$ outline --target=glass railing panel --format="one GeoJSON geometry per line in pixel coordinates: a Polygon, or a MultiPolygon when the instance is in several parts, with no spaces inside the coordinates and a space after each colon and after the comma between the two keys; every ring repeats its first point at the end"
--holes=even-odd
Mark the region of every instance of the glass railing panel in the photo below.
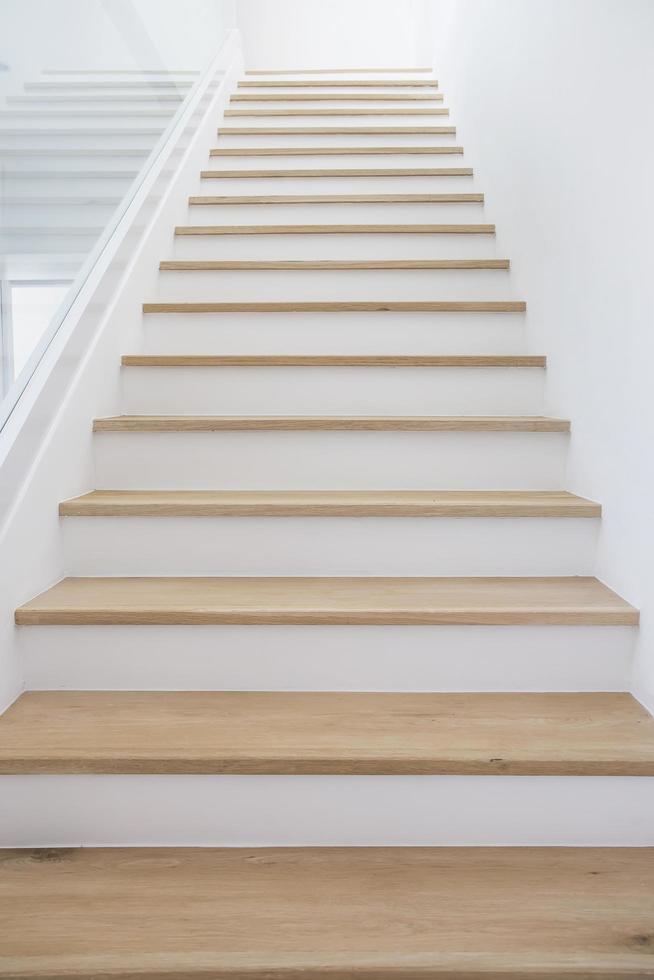
{"type": "Polygon", "coordinates": [[[0,428],[4,423],[115,227],[226,36],[231,2],[216,0],[187,0],[182,6],[142,0],[4,0],[0,7],[0,355],[0,428]],[[67,43],[56,43],[63,30],[67,43]]]}

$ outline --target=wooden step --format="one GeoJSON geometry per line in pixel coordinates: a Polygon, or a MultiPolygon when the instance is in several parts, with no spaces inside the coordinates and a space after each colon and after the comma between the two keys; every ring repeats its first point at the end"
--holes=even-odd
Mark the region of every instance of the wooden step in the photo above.
{"type": "Polygon", "coordinates": [[[239,196],[235,195],[219,196],[193,196],[189,198],[189,205],[194,206],[218,205],[281,204],[322,204],[345,203],[484,203],[483,193],[418,193],[416,194],[365,194],[271,195],[239,196]]]}
{"type": "Polygon", "coordinates": [[[218,136],[273,136],[282,135],[295,136],[322,135],[327,136],[336,135],[456,135],[456,128],[452,126],[421,127],[417,126],[395,126],[363,127],[343,126],[321,127],[285,127],[278,126],[274,127],[221,127],[217,129],[218,136]]]}
{"type": "Polygon", "coordinates": [[[60,503],[59,514],[65,517],[221,517],[293,517],[368,517],[523,518],[597,518],[601,516],[600,504],[564,491],[353,491],[290,491],[280,490],[258,491],[145,491],[97,490],[60,503]]]}
{"type": "Polygon", "coordinates": [[[201,179],[285,178],[307,177],[312,178],[335,177],[380,177],[385,178],[389,177],[444,176],[473,176],[472,168],[375,169],[374,169],[283,169],[261,170],[210,170],[201,172],[201,179]]]}
{"type": "Polygon", "coordinates": [[[263,431],[447,431],[470,432],[568,432],[570,428],[569,420],[536,416],[302,416],[136,416],[123,415],[94,419],[93,431],[159,432],[263,431]]]}
{"type": "MultiPolygon", "coordinates": [[[[317,80],[313,81],[281,80],[277,81],[265,80],[242,80],[237,83],[238,88],[336,88],[342,87],[351,88],[395,88],[402,87],[419,88],[423,87],[438,88],[438,81],[432,80],[416,80],[362,79],[357,81],[345,80],[317,80]]],[[[34,85],[25,87],[37,87],[34,85]]]]}
{"type": "Polygon", "coordinates": [[[353,94],[341,92],[327,93],[323,92],[303,93],[246,93],[240,92],[230,95],[230,102],[291,102],[324,101],[344,102],[351,101],[380,102],[426,102],[443,101],[443,94],[433,91],[428,93],[373,93],[365,92],[353,94]]]}
{"type": "Polygon", "coordinates": [[[174,231],[176,236],[237,235],[306,234],[476,234],[495,235],[495,224],[332,224],[308,224],[285,225],[221,225],[177,226],[174,231]]]}
{"type": "Polygon", "coordinates": [[[547,365],[545,356],[539,355],[160,355],[150,355],[139,354],[122,356],[122,366],[140,366],[175,367],[182,366],[205,367],[273,367],[280,366],[303,367],[376,367],[459,368],[490,367],[543,368],[547,365]]]}
{"type": "Polygon", "coordinates": [[[360,74],[371,73],[390,74],[429,73],[433,70],[430,68],[356,68],[350,69],[338,68],[336,69],[310,69],[302,70],[298,69],[286,70],[245,70],[244,75],[271,75],[326,74],[360,74]]]}
{"type": "Polygon", "coordinates": [[[442,270],[446,269],[467,270],[483,269],[490,270],[509,270],[511,261],[507,259],[494,259],[386,260],[381,260],[312,260],[248,261],[178,260],[168,260],[160,262],[159,268],[163,271],[187,271],[264,270],[301,271],[322,270],[442,270]]]}
{"type": "Polygon", "coordinates": [[[314,302],[270,302],[248,303],[237,302],[225,303],[204,302],[194,303],[179,302],[153,303],[144,303],[142,307],[143,313],[150,314],[185,313],[190,314],[211,313],[215,314],[228,313],[294,313],[391,312],[421,313],[426,312],[439,313],[482,312],[499,313],[518,313],[526,311],[526,303],[522,301],[419,301],[413,302],[361,301],[318,301],[314,302]]]}
{"type": "Polygon", "coordinates": [[[400,116],[411,115],[430,116],[434,115],[443,116],[449,116],[449,108],[417,108],[413,107],[395,108],[352,108],[339,108],[321,109],[315,108],[303,109],[293,108],[271,109],[228,109],[223,112],[225,117],[260,117],[293,116],[329,116],[333,117],[348,116],[400,116]]]}
{"type": "Polygon", "coordinates": [[[331,774],[356,775],[467,775],[654,776],[654,719],[627,693],[488,693],[476,694],[309,692],[27,692],[0,718],[0,774],[64,773],[331,774]]]}
{"type": "Polygon", "coordinates": [[[5,911],[4,946],[0,976],[33,980],[103,978],[157,980],[206,980],[210,977],[225,980],[315,980],[320,976],[343,980],[544,980],[644,980],[654,975],[651,948],[654,883],[654,848],[541,847],[374,847],[192,848],[109,848],[6,850],[1,853],[0,893],[5,911]]]}
{"type": "Polygon", "coordinates": [[[223,577],[211,578],[111,578],[66,578],[16,610],[17,625],[108,624],[377,624],[398,625],[441,624],[516,625],[539,624],[598,625],[638,625],[638,611],[593,577],[482,578],[390,578],[386,577],[282,578],[223,577]]]}
{"type": "Polygon", "coordinates": [[[452,154],[459,155],[463,154],[463,147],[447,145],[443,146],[416,146],[338,147],[258,147],[214,148],[210,150],[210,157],[227,156],[317,156],[336,155],[340,156],[373,155],[422,155],[426,154],[435,155],[452,154]]]}

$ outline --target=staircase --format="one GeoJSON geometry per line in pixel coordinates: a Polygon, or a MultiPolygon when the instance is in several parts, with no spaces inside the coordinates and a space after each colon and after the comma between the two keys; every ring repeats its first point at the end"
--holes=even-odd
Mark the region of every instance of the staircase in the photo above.
{"type": "Polygon", "coordinates": [[[122,357],[123,414],[93,420],[96,489],[59,504],[67,577],[16,610],[28,689],[0,720],[0,788],[4,788],[0,891],[7,907],[0,944],[0,978],[176,978],[466,980],[654,977],[654,722],[627,691],[638,611],[593,576],[601,506],[565,489],[569,421],[544,414],[545,355],[529,350],[524,297],[514,293],[510,270],[431,69],[369,70],[246,73],[231,101],[206,170],[189,193],[188,217],[163,252],[156,294],[143,296],[143,343],[122,357]]]}

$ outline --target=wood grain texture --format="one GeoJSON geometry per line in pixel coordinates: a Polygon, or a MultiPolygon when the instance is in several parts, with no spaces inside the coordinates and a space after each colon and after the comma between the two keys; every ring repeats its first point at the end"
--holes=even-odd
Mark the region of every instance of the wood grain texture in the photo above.
{"type": "Polygon", "coordinates": [[[229,156],[327,156],[331,155],[346,156],[377,155],[463,155],[463,147],[447,145],[443,146],[409,146],[331,147],[250,147],[214,148],[210,150],[210,157],[229,156]]]}
{"type": "Polygon", "coordinates": [[[654,720],[629,694],[615,693],[490,693],[214,692],[27,692],[0,719],[0,774],[65,773],[291,774],[478,775],[654,776],[654,720]]]}
{"type": "Polygon", "coordinates": [[[473,432],[569,432],[570,422],[565,419],[534,416],[291,416],[273,416],[149,415],[122,415],[95,419],[93,425],[94,432],[198,432],[233,431],[426,431],[473,432]]]}
{"type": "Polygon", "coordinates": [[[510,268],[510,259],[488,259],[382,260],[258,260],[167,260],[160,262],[159,268],[163,271],[214,271],[237,270],[243,271],[258,270],[307,271],[316,270],[400,270],[405,269],[424,270],[453,269],[468,270],[483,269],[506,270],[510,268]]]}
{"type": "Polygon", "coordinates": [[[449,312],[521,313],[527,308],[523,301],[401,301],[394,302],[388,301],[316,301],[312,302],[216,303],[143,303],[143,312],[147,314],[162,314],[181,313],[198,314],[211,313],[215,314],[228,313],[286,313],[301,312],[305,313],[378,312],[436,313],[449,312]]]}
{"type": "Polygon", "coordinates": [[[0,959],[0,977],[13,980],[108,980],[308,980],[626,980],[651,980],[654,970],[651,948],[654,911],[654,848],[307,847],[299,848],[141,848],[7,850],[0,852],[3,950],[0,959]]]}
{"type": "Polygon", "coordinates": [[[383,491],[354,490],[332,491],[240,491],[96,490],[59,504],[59,515],[66,517],[118,516],[177,517],[259,516],[264,517],[306,516],[311,517],[366,517],[527,518],[596,518],[601,516],[601,504],[564,491],[418,491],[395,490],[383,491]]]}
{"type": "Polygon", "coordinates": [[[122,366],[187,367],[272,367],[281,366],[304,367],[336,367],[459,368],[545,368],[546,358],[542,355],[185,355],[122,355],[122,366]]]}
{"type": "Polygon", "coordinates": [[[331,117],[352,116],[434,116],[449,116],[449,109],[440,107],[428,108],[407,107],[399,108],[380,108],[351,107],[347,108],[318,108],[300,109],[296,108],[258,109],[228,109],[223,112],[225,117],[261,117],[294,116],[327,116],[331,117]]]}
{"type": "Polygon", "coordinates": [[[480,624],[511,625],[538,624],[597,625],[637,625],[639,612],[593,577],[478,578],[301,577],[150,577],[114,578],[66,578],[16,610],[17,625],[106,624],[342,624],[480,624]]]}
{"type": "Polygon", "coordinates": [[[240,92],[230,95],[230,102],[246,103],[253,102],[288,102],[292,103],[314,101],[323,101],[346,102],[350,101],[377,102],[428,102],[443,101],[444,95],[433,90],[428,93],[405,93],[397,94],[388,92],[375,94],[370,92],[352,93],[339,92],[329,93],[319,91],[310,93],[284,93],[280,92],[270,93],[248,93],[240,92]]]}
{"type": "Polygon", "coordinates": [[[201,172],[201,179],[285,178],[306,177],[345,177],[349,178],[368,177],[399,177],[432,176],[440,177],[453,176],[473,176],[473,168],[443,168],[399,169],[395,168],[381,169],[360,168],[354,169],[335,168],[325,169],[280,169],[267,170],[209,170],[201,172]]]}
{"type": "Polygon", "coordinates": [[[189,198],[189,206],[200,205],[267,204],[306,204],[359,203],[484,203],[484,193],[440,193],[386,194],[349,194],[257,195],[193,196],[189,198]]]}
{"type": "MultiPolygon", "coordinates": [[[[426,87],[433,88],[438,88],[438,81],[433,80],[361,79],[356,81],[348,80],[314,80],[310,81],[282,80],[278,81],[270,80],[260,80],[254,81],[242,80],[237,83],[238,88],[373,88],[422,88],[426,87]]],[[[37,87],[33,83],[31,87],[37,87]]]]}
{"type": "Polygon", "coordinates": [[[456,128],[452,126],[365,126],[342,126],[320,127],[310,126],[284,127],[280,126],[270,127],[242,127],[220,127],[217,132],[219,136],[265,136],[286,135],[291,136],[322,135],[326,136],[335,135],[456,135],[456,128]]]}
{"type": "Polygon", "coordinates": [[[177,226],[174,231],[176,236],[235,235],[324,234],[477,234],[494,235],[496,229],[494,224],[351,224],[330,224],[310,224],[277,225],[273,224],[255,225],[221,225],[177,226]]]}

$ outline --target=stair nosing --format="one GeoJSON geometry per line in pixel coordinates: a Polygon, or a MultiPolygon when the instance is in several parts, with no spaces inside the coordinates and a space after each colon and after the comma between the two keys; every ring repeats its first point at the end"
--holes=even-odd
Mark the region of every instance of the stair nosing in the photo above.
{"type": "Polygon", "coordinates": [[[93,423],[93,432],[206,432],[229,431],[415,431],[432,432],[455,431],[462,432],[513,432],[566,433],[570,431],[570,420],[540,416],[365,416],[254,416],[174,415],[122,415],[96,418],[93,423]]]}
{"type": "Polygon", "coordinates": [[[190,196],[188,200],[189,206],[268,204],[280,204],[284,205],[301,204],[380,203],[484,203],[484,193],[457,193],[371,194],[352,194],[256,195],[225,195],[221,196],[205,195],[190,196]]]}
{"type": "Polygon", "coordinates": [[[210,491],[95,491],[60,502],[59,515],[63,517],[263,517],[367,517],[502,518],[572,518],[593,519],[601,517],[601,504],[567,492],[439,491],[210,491]]]}
{"type": "Polygon", "coordinates": [[[346,271],[369,270],[474,270],[478,269],[495,270],[509,270],[510,260],[504,259],[382,260],[243,260],[165,260],[160,262],[159,267],[160,271],[238,271],[274,270],[279,271],[341,270],[346,271]]]}
{"type": "Polygon", "coordinates": [[[246,147],[212,148],[209,152],[209,157],[232,156],[354,156],[377,155],[463,155],[464,147],[446,144],[437,146],[424,146],[420,145],[410,146],[332,147],[321,146],[311,147],[246,147]]]}
{"type": "Polygon", "coordinates": [[[122,366],[146,367],[286,367],[346,367],[469,368],[546,368],[546,357],[542,355],[277,355],[213,355],[161,354],[134,354],[121,356],[122,366]]]}

